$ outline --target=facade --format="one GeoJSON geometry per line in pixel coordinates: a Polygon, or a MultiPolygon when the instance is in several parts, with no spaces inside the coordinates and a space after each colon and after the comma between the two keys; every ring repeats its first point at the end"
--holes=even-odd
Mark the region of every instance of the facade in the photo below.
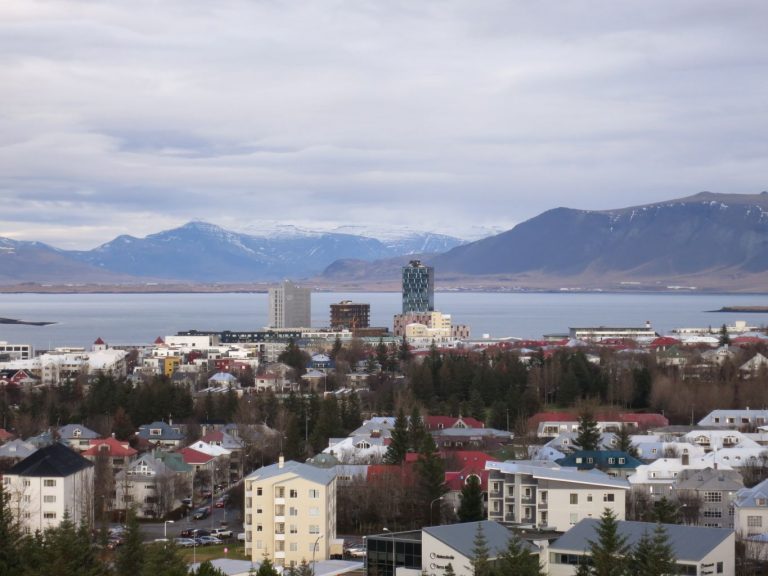
{"type": "Polygon", "coordinates": [[[676,501],[685,507],[684,512],[686,523],[693,523],[700,526],[723,528],[734,528],[734,502],[736,495],[744,486],[741,474],[734,470],[727,470],[707,468],[702,470],[681,470],[673,489],[676,501]],[[686,514],[688,507],[691,511],[686,514]]]}
{"type": "Polygon", "coordinates": [[[740,536],[751,536],[768,532],[768,479],[751,488],[745,488],[737,492],[734,501],[734,529],[740,536]]]}
{"type": "Polygon", "coordinates": [[[611,509],[619,519],[624,519],[626,494],[630,487],[627,481],[611,477],[597,470],[581,471],[550,466],[525,464],[512,461],[502,462],[486,462],[486,469],[490,471],[488,482],[489,499],[488,519],[508,524],[533,526],[542,529],[565,531],[585,518],[599,518],[606,508],[611,509]]]}
{"type": "Polygon", "coordinates": [[[334,470],[324,469],[293,461],[285,462],[281,456],[278,463],[258,469],[245,478],[245,517],[244,528],[246,536],[245,547],[255,563],[266,555],[270,557],[275,565],[285,567],[296,566],[303,561],[324,560],[328,559],[336,542],[336,478],[334,470]]]}
{"type": "MultiPolygon", "coordinates": [[[[679,569],[678,574],[693,575],[705,574],[731,576],[735,575],[735,535],[734,530],[669,524],[664,524],[679,569]]],[[[583,520],[550,545],[546,559],[549,576],[572,576],[576,574],[578,565],[587,554],[590,541],[598,541],[597,529],[599,521],[596,517],[583,520]]],[[[654,523],[618,521],[618,534],[626,539],[626,543],[633,549],[645,533],[652,535],[656,525],[654,523]]]]}
{"type": "Polygon", "coordinates": [[[418,260],[412,260],[409,264],[402,269],[402,314],[430,312],[434,310],[434,268],[424,265],[418,260]]]}
{"type": "Polygon", "coordinates": [[[115,476],[115,498],[112,504],[113,510],[125,510],[134,507],[137,516],[141,518],[161,518],[180,503],[181,499],[188,496],[191,492],[191,486],[186,475],[179,474],[151,453],[145,453],[115,476]]]}
{"type": "Polygon", "coordinates": [[[0,341],[0,357],[5,356],[10,360],[19,360],[28,359],[33,356],[33,350],[31,345],[27,344],[22,344],[10,343],[6,341],[0,341]]]}
{"type": "Polygon", "coordinates": [[[11,510],[17,517],[23,530],[29,534],[58,526],[67,514],[75,523],[82,518],[92,518],[93,504],[93,464],[76,452],[61,443],[55,443],[38,450],[9,469],[2,479],[5,491],[10,495],[11,510]]]}
{"type": "Polygon", "coordinates": [[[597,469],[602,471],[612,477],[617,477],[627,479],[630,475],[634,473],[637,467],[643,464],[640,460],[625,452],[616,450],[602,450],[588,451],[578,450],[556,461],[556,463],[562,467],[571,467],[581,470],[588,470],[597,469]]]}
{"type": "Polygon", "coordinates": [[[768,425],[768,410],[760,409],[748,409],[720,409],[714,410],[698,422],[699,426],[731,428],[735,429],[759,427],[768,425]]]}
{"type": "Polygon", "coordinates": [[[657,338],[658,334],[652,329],[650,322],[646,322],[645,327],[607,327],[603,326],[595,327],[569,327],[569,338],[598,342],[609,339],[646,339],[650,341],[657,338]]]}
{"type": "Polygon", "coordinates": [[[301,287],[287,280],[280,285],[269,289],[269,328],[288,328],[311,327],[311,292],[309,288],[301,287]]]}
{"type": "Polygon", "coordinates": [[[330,325],[333,330],[344,329],[353,331],[370,326],[370,304],[364,303],[354,303],[348,300],[335,304],[330,304],[330,325]]]}

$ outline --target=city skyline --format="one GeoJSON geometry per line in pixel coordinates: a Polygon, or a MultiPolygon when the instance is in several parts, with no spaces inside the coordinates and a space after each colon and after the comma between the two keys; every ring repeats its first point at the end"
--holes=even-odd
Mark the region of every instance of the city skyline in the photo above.
{"type": "Polygon", "coordinates": [[[244,232],[259,222],[274,221],[320,230],[349,225],[388,227],[399,225],[472,239],[491,231],[503,231],[550,208],[611,209],[688,196],[701,191],[756,194],[765,189],[766,67],[768,48],[762,38],[768,7],[762,2],[644,2],[615,3],[593,0],[554,7],[520,2],[307,2],[281,3],[177,1],[162,2],[7,1],[0,4],[0,35],[2,39],[0,141],[0,237],[41,241],[63,249],[91,249],[123,233],[141,237],[199,219],[244,232]]]}

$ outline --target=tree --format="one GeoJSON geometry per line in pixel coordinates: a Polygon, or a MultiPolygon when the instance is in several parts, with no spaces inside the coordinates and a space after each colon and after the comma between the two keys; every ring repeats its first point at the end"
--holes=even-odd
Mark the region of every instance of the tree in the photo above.
{"type": "Polygon", "coordinates": [[[444,572],[444,576],[455,576],[455,572],[453,567],[451,563],[448,563],[446,567],[444,572]]]}
{"type": "Polygon", "coordinates": [[[719,345],[722,346],[730,345],[731,341],[729,333],[726,324],[723,324],[720,329],[719,334],[719,345]]]}
{"type": "Polygon", "coordinates": [[[144,556],[145,548],[143,544],[138,520],[134,509],[129,509],[126,521],[126,528],[123,545],[119,547],[115,560],[115,564],[116,576],[135,576],[142,573],[144,562],[144,556]]]}
{"type": "Polygon", "coordinates": [[[627,426],[622,425],[617,435],[617,449],[631,455],[631,456],[638,457],[638,452],[637,448],[633,445],[631,439],[630,432],[627,426]]]}
{"type": "Polygon", "coordinates": [[[409,449],[415,452],[419,452],[421,450],[425,436],[429,434],[428,433],[424,424],[418,405],[414,404],[409,419],[409,449]]]}
{"type": "Polygon", "coordinates": [[[262,559],[261,565],[256,573],[256,576],[279,576],[279,574],[275,568],[267,555],[265,554],[262,559]]]}
{"type": "Polygon", "coordinates": [[[509,541],[507,548],[501,555],[496,563],[494,572],[496,576],[544,576],[544,572],[540,563],[538,554],[533,553],[526,547],[524,543],[517,534],[513,534],[509,541]]]}
{"type": "Polygon", "coordinates": [[[460,496],[460,505],[457,512],[460,522],[478,522],[484,519],[484,507],[482,490],[478,477],[474,475],[470,475],[462,488],[460,496]]]}
{"type": "Polygon", "coordinates": [[[289,572],[290,576],[313,576],[313,571],[312,567],[308,564],[306,560],[302,559],[301,563],[298,566],[289,568],[289,572]]]}
{"type": "Polygon", "coordinates": [[[600,445],[601,435],[596,421],[591,411],[588,409],[583,411],[579,417],[579,423],[577,436],[574,442],[581,450],[588,451],[598,450],[600,445]]]}
{"type": "Polygon", "coordinates": [[[627,576],[627,558],[629,550],[625,537],[618,534],[618,523],[615,513],[610,509],[606,508],[603,513],[596,529],[597,541],[589,541],[589,550],[591,558],[591,565],[587,573],[596,576],[627,576]]]}
{"type": "Polygon", "coordinates": [[[8,576],[19,573],[23,563],[18,544],[21,537],[21,532],[17,521],[12,512],[10,501],[10,495],[6,492],[2,482],[0,482],[0,576],[8,576]]]}
{"type": "Polygon", "coordinates": [[[384,456],[385,463],[390,464],[399,464],[404,461],[408,448],[409,437],[408,432],[408,422],[402,407],[398,411],[393,428],[391,432],[391,441],[384,456]]]}
{"type": "MultiPolygon", "coordinates": [[[[447,490],[445,483],[445,462],[438,453],[432,436],[427,434],[424,438],[418,461],[415,465],[417,483],[416,490],[416,502],[424,512],[422,518],[425,520],[433,515],[431,508],[433,501],[444,495],[447,490]]],[[[440,524],[440,509],[437,507],[436,524],[440,524]]],[[[421,524],[426,524],[423,520],[421,524]]]]}
{"type": "Polygon", "coordinates": [[[154,543],[146,547],[144,560],[140,576],[188,576],[189,572],[188,567],[175,546],[167,546],[163,543],[154,543]]]}
{"type": "Polygon", "coordinates": [[[471,568],[473,576],[490,576],[491,572],[491,568],[489,556],[489,547],[483,530],[482,523],[478,522],[473,543],[472,555],[470,559],[471,568]]]}
{"type": "Polygon", "coordinates": [[[197,570],[198,571],[191,572],[192,576],[226,576],[226,574],[221,570],[214,567],[210,561],[211,560],[207,560],[202,562],[197,570]]]}
{"type": "Polygon", "coordinates": [[[667,533],[662,524],[657,524],[651,537],[646,531],[637,544],[631,555],[630,576],[665,576],[675,574],[677,570],[674,553],[667,533]]]}
{"type": "Polygon", "coordinates": [[[666,524],[676,524],[679,520],[679,509],[675,504],[665,497],[662,497],[661,499],[653,503],[653,518],[655,522],[666,524]]]}

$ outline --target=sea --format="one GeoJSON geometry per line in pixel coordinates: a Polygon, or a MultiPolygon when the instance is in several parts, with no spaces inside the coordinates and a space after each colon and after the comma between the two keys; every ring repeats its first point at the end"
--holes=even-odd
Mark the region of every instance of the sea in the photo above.
{"type": "MultiPolygon", "coordinates": [[[[48,326],[36,326],[0,324],[0,341],[31,345],[37,350],[71,346],[88,347],[99,337],[111,345],[148,345],[157,338],[188,330],[213,331],[259,330],[267,325],[267,293],[142,294],[0,294],[0,317],[29,321],[55,322],[48,326]]],[[[768,314],[752,313],[714,313],[723,306],[768,306],[768,295],[671,293],[659,294],[605,293],[514,293],[436,292],[435,308],[451,315],[454,323],[469,324],[473,336],[540,338],[543,334],[566,333],[570,327],[583,326],[641,327],[647,320],[658,333],[664,334],[677,327],[697,327],[718,326],[741,320],[758,327],[768,326],[768,314]]],[[[323,327],[329,324],[330,304],[346,300],[371,304],[371,325],[391,327],[393,318],[401,309],[401,294],[389,292],[317,292],[312,295],[312,327],[323,327]]]]}

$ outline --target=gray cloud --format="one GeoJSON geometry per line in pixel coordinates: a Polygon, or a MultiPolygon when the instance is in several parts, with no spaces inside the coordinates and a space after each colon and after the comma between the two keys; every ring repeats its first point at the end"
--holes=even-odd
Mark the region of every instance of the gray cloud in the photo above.
{"type": "Polygon", "coordinates": [[[237,229],[267,219],[331,226],[338,224],[406,224],[459,235],[478,226],[508,226],[556,206],[604,209],[673,198],[704,190],[749,193],[765,189],[768,116],[768,46],[763,40],[768,7],[763,1],[616,2],[591,0],[562,3],[457,0],[412,2],[356,0],[117,2],[4,0],[0,10],[0,236],[44,240],[56,246],[90,248],[121,233],[143,235],[199,218],[237,229]]]}

